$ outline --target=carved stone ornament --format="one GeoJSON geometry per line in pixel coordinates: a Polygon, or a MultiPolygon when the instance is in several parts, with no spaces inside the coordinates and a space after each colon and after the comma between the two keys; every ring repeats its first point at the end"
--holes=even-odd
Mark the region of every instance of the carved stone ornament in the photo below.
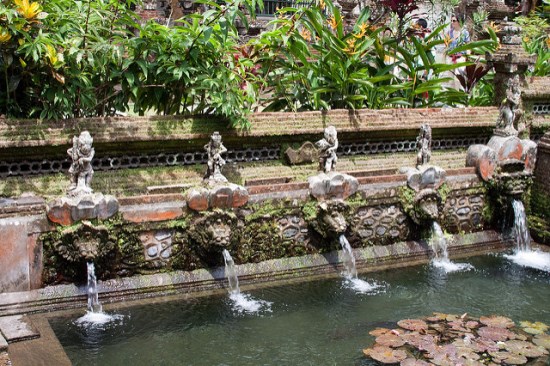
{"type": "Polygon", "coordinates": [[[420,133],[416,140],[418,152],[417,153],[417,168],[419,169],[421,166],[426,165],[430,162],[431,156],[432,136],[432,132],[431,127],[427,124],[423,124],[420,129],[420,133]]]}
{"type": "Polygon", "coordinates": [[[214,251],[216,252],[220,252],[231,244],[232,235],[237,224],[237,217],[232,213],[219,210],[214,210],[216,211],[206,213],[201,217],[195,220],[190,226],[189,235],[195,241],[204,249],[208,252],[214,251]]]}
{"type": "Polygon", "coordinates": [[[91,222],[83,221],[80,225],[63,230],[61,238],[58,241],[53,243],[55,250],[64,258],[72,262],[77,262],[82,260],[91,261],[104,256],[116,248],[116,238],[110,236],[109,231],[105,226],[100,225],[94,226],[91,222]]]}
{"type": "Polygon", "coordinates": [[[516,75],[514,77],[509,79],[507,83],[506,97],[501,103],[499,111],[499,115],[494,133],[496,136],[518,136],[518,131],[515,126],[517,126],[519,117],[524,113],[519,107],[521,100],[521,91],[519,77],[520,76],[516,75]]]}
{"type": "Polygon", "coordinates": [[[330,200],[319,203],[317,207],[317,216],[316,225],[314,225],[315,230],[325,238],[338,236],[346,231],[348,225],[346,219],[346,215],[349,210],[349,206],[342,200],[330,200]]]}
{"type": "Polygon", "coordinates": [[[328,126],[324,131],[324,138],[316,142],[316,145],[319,150],[319,170],[327,173],[335,170],[336,164],[338,159],[336,153],[338,146],[337,132],[335,126],[328,126]]]}
{"type": "Polygon", "coordinates": [[[205,182],[212,183],[227,182],[226,177],[221,173],[222,169],[226,162],[222,157],[223,152],[224,154],[227,150],[221,141],[222,137],[216,130],[211,136],[209,143],[204,146],[204,148],[207,152],[208,157],[207,166],[207,170],[204,179],[205,182]]]}
{"type": "Polygon", "coordinates": [[[94,148],[92,147],[93,139],[88,131],[84,131],[78,136],[73,136],[73,146],[67,150],[67,154],[71,157],[72,161],[69,172],[71,183],[67,193],[70,196],[77,196],[92,193],[91,182],[94,171],[92,165],[92,161],[95,154],[94,148]]]}

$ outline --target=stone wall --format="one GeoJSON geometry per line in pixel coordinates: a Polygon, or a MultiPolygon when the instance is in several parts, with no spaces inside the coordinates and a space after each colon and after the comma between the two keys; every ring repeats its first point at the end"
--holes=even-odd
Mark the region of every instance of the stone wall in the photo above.
{"type": "MultiPolygon", "coordinates": [[[[102,279],[179,270],[189,271],[223,265],[221,250],[225,248],[230,250],[237,264],[253,263],[280,258],[327,253],[339,249],[338,236],[325,227],[318,204],[302,189],[286,191],[282,194],[265,196],[262,192],[269,192],[269,186],[257,186],[255,195],[251,196],[249,204],[239,208],[196,213],[187,207],[184,196],[180,194],[155,195],[120,199],[121,209],[117,217],[101,222],[101,226],[109,231],[109,240],[116,245],[95,261],[98,275],[102,279]]],[[[12,239],[3,242],[1,247],[0,286],[1,292],[24,291],[48,284],[85,282],[85,260],[69,256],[67,252],[78,250],[74,245],[84,224],[80,223],[67,227],[54,227],[46,218],[35,198],[32,207],[14,203],[10,216],[0,220],[2,233],[12,239]]],[[[400,242],[422,239],[424,229],[414,224],[407,216],[403,208],[406,186],[403,175],[360,178],[359,192],[345,201],[344,216],[348,227],[345,234],[354,248],[390,245],[400,242]]],[[[441,224],[448,233],[479,232],[487,227],[482,213],[484,206],[484,188],[475,175],[452,171],[448,180],[447,202],[441,216],[441,224]]]]}
{"type": "Polygon", "coordinates": [[[535,240],[541,243],[550,244],[550,132],[547,132],[540,141],[538,145],[538,151],[535,172],[534,182],[531,188],[530,202],[530,211],[529,222],[532,235],[535,240]]]}
{"type": "Polygon", "coordinates": [[[317,137],[325,127],[332,124],[336,127],[342,140],[363,139],[367,136],[379,138],[400,135],[416,136],[419,126],[424,123],[429,123],[437,137],[439,130],[451,130],[464,129],[473,136],[484,131],[488,134],[498,116],[498,109],[494,107],[476,107],[472,108],[356,110],[333,110],[325,112],[275,113],[254,113],[249,116],[251,126],[249,130],[238,130],[228,127],[227,121],[214,117],[194,117],[172,116],[92,118],[59,121],[13,120],[0,118],[0,157],[27,157],[38,154],[42,156],[52,151],[62,151],[71,145],[72,137],[87,129],[94,138],[94,146],[100,146],[106,149],[119,149],[127,152],[134,150],[143,151],[152,145],[157,151],[177,148],[183,151],[202,146],[214,131],[220,131],[227,145],[248,146],[263,145],[268,141],[281,141],[282,136],[287,140],[301,141],[306,136],[313,134],[317,137]]]}

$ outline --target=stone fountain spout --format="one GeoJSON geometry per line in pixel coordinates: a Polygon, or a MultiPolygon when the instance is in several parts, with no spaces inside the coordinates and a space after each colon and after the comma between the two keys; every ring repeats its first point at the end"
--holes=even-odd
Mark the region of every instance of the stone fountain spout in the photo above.
{"type": "Polygon", "coordinates": [[[335,238],[340,236],[347,230],[348,224],[346,220],[346,213],[349,207],[344,200],[358,191],[359,184],[357,179],[350,175],[336,171],[338,141],[336,128],[333,126],[328,126],[324,131],[324,138],[316,142],[319,153],[319,174],[308,178],[310,196],[311,195],[319,202],[317,206],[317,218],[315,228],[323,237],[330,237],[335,238]]]}
{"type": "Polygon", "coordinates": [[[445,183],[446,173],[442,168],[435,166],[429,164],[431,157],[432,134],[431,127],[426,124],[421,126],[419,134],[417,138],[417,164],[416,168],[409,167],[400,169],[401,172],[407,174],[407,186],[415,192],[411,205],[405,205],[407,213],[416,224],[425,226],[438,219],[442,209],[443,201],[438,189],[445,183]]]}
{"type": "Polygon", "coordinates": [[[520,134],[524,128],[519,120],[522,112],[519,107],[521,94],[519,76],[515,75],[507,82],[506,98],[502,103],[494,132],[487,145],[472,145],[468,150],[466,161],[466,166],[475,167],[477,174],[482,181],[489,183],[504,211],[513,212],[513,202],[522,200],[523,194],[530,185],[536,162],[537,146],[535,142],[527,138],[519,138],[520,134]]]}

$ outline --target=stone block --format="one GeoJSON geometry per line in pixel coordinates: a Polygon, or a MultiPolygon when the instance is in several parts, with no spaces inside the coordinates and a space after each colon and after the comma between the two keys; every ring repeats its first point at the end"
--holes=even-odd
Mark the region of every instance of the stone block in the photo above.
{"type": "Polygon", "coordinates": [[[309,141],[307,141],[302,144],[300,148],[296,149],[289,147],[285,150],[285,155],[288,161],[291,165],[295,165],[311,163],[318,161],[318,151],[314,144],[309,141]]]}
{"type": "Polygon", "coordinates": [[[30,289],[29,280],[29,256],[27,246],[28,236],[25,221],[18,219],[6,219],[0,221],[0,231],[2,234],[2,241],[0,241],[0,293],[5,292],[27,291],[30,289]]]}
{"type": "Polygon", "coordinates": [[[40,337],[40,333],[38,331],[34,326],[28,317],[24,315],[17,315],[13,316],[0,317],[0,331],[7,341],[9,343],[31,339],[40,337]]]}

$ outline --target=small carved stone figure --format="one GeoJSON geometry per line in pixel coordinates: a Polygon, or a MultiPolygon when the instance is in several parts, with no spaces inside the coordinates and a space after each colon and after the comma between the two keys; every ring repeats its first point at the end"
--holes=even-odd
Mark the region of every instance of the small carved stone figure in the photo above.
{"type": "Polygon", "coordinates": [[[335,170],[337,160],[337,156],[336,151],[338,147],[337,131],[334,126],[328,126],[324,131],[324,138],[316,142],[316,145],[319,150],[319,170],[323,171],[326,173],[335,170]]]}
{"type": "Polygon", "coordinates": [[[417,168],[424,165],[429,163],[431,156],[432,135],[431,128],[428,124],[422,124],[420,130],[420,132],[416,140],[417,150],[418,148],[417,159],[417,168]]]}
{"type": "Polygon", "coordinates": [[[519,107],[521,92],[519,78],[518,74],[508,81],[506,93],[506,97],[502,102],[500,108],[496,127],[500,135],[509,136],[517,136],[519,132],[515,129],[514,124],[523,112],[519,107]]]}
{"type": "Polygon", "coordinates": [[[71,184],[68,191],[70,195],[88,194],[94,192],[91,188],[91,182],[93,175],[92,159],[93,159],[95,152],[94,148],[92,147],[93,139],[88,131],[84,131],[78,136],[73,136],[73,147],[67,150],[68,155],[72,158],[72,163],[69,172],[71,179],[71,184]]]}
{"type": "Polygon", "coordinates": [[[221,141],[221,135],[216,130],[211,136],[209,143],[204,146],[204,147],[208,154],[207,171],[205,175],[204,180],[216,182],[227,182],[227,179],[222,175],[221,170],[225,164],[225,160],[222,158],[221,154],[225,153],[227,150],[221,141]]]}

